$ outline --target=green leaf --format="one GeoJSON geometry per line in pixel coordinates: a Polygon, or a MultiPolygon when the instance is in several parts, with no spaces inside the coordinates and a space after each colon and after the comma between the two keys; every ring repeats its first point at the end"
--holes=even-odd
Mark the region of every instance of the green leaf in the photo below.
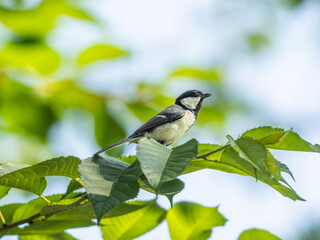
{"type": "Polygon", "coordinates": [[[51,234],[45,235],[46,234],[40,235],[21,235],[19,236],[19,240],[78,240],[72,236],[71,235],[64,232],[60,232],[62,233],[51,234]]]}
{"type": "Polygon", "coordinates": [[[26,69],[30,68],[44,75],[48,75],[52,73],[58,69],[60,65],[60,58],[59,54],[55,52],[52,48],[43,43],[17,43],[11,42],[6,45],[0,52],[0,67],[14,66],[14,67],[26,69]]]}
{"type": "Polygon", "coordinates": [[[93,46],[92,46],[84,51],[79,57],[78,61],[80,65],[84,65],[100,60],[106,60],[113,59],[119,57],[127,56],[128,52],[117,47],[105,44],[98,44],[93,46]]]}
{"type": "MultiPolygon", "coordinates": [[[[90,220],[96,218],[96,216],[91,205],[89,204],[84,204],[80,206],[80,207],[61,212],[54,215],[49,218],[48,220],[69,220],[81,218],[82,219],[90,220]]],[[[103,217],[104,218],[116,217],[131,213],[132,212],[136,211],[145,206],[145,202],[132,201],[132,202],[128,201],[119,205],[118,205],[105,214],[103,217]]]]}
{"type": "Polygon", "coordinates": [[[141,139],[137,147],[137,157],[141,165],[142,170],[152,187],[157,191],[160,186],[160,184],[166,182],[170,181],[174,179],[181,174],[189,162],[196,157],[197,151],[197,141],[193,139],[183,145],[179,146],[172,150],[166,147],[152,139],[141,139]]]}
{"type": "Polygon", "coordinates": [[[137,180],[141,173],[139,162],[134,162],[131,166],[117,159],[109,157],[105,159],[99,156],[95,156],[92,158],[86,159],[80,166],[80,170],[82,177],[82,181],[89,195],[89,199],[92,205],[99,224],[102,216],[116,206],[125,201],[133,198],[137,196],[139,189],[139,185],[137,180]]]}
{"type": "Polygon", "coordinates": [[[0,199],[6,196],[9,192],[11,188],[2,186],[0,186],[0,199]]]}
{"type": "Polygon", "coordinates": [[[268,240],[281,240],[280,238],[276,236],[265,230],[257,229],[250,229],[242,232],[239,237],[238,240],[255,240],[259,239],[268,240]]]}
{"type": "MultiPolygon", "coordinates": [[[[158,193],[160,195],[165,195],[168,199],[172,207],[173,203],[173,197],[177,194],[181,192],[184,188],[184,182],[177,178],[170,181],[162,183],[160,186],[159,191],[158,193]]],[[[139,179],[138,181],[141,188],[152,193],[153,193],[157,194],[156,191],[155,191],[147,180],[148,179],[142,179],[144,180],[139,179]]]]}
{"type": "Polygon", "coordinates": [[[81,174],[81,179],[88,194],[95,194],[99,195],[110,196],[111,191],[114,184],[118,178],[121,174],[129,165],[117,159],[110,157],[103,158],[99,156],[95,156],[84,160],[79,167],[79,170],[81,174]]]}
{"type": "Polygon", "coordinates": [[[55,26],[57,17],[60,15],[67,15],[78,18],[88,20],[92,20],[92,18],[85,12],[80,9],[75,5],[70,3],[69,1],[59,0],[47,0],[45,1],[41,1],[38,7],[22,10],[15,10],[0,8],[0,18],[1,22],[7,26],[15,33],[20,36],[31,37],[42,37],[55,26]]]}
{"type": "Polygon", "coordinates": [[[280,169],[280,171],[288,173],[292,178],[295,182],[295,179],[292,173],[288,167],[284,164],[278,161],[277,162],[280,169]]]}
{"type": "MultiPolygon", "coordinates": [[[[43,199],[39,198],[32,200],[27,203],[22,205],[21,207],[16,210],[13,216],[13,222],[16,222],[29,217],[41,211],[41,209],[47,205],[47,204],[43,199]]],[[[62,195],[53,195],[51,196],[47,196],[47,199],[53,202],[60,200],[61,196],[62,195]]]]}
{"type": "Polygon", "coordinates": [[[36,234],[34,235],[47,234],[52,234],[59,233],[67,229],[74,228],[78,228],[87,227],[95,225],[95,223],[89,220],[75,219],[67,221],[55,221],[35,222],[31,225],[29,225],[23,228],[14,228],[8,231],[7,234],[12,235],[17,235],[15,234],[24,235],[26,234],[31,235],[36,234]]]}
{"type": "MultiPolygon", "coordinates": [[[[101,224],[101,228],[103,239],[113,239],[130,240],[138,237],[154,228],[160,224],[163,220],[165,216],[166,211],[161,208],[157,205],[155,201],[149,202],[136,202],[142,207],[133,212],[123,215],[117,217],[107,218],[102,219],[101,224]]],[[[136,204],[134,201],[130,204],[136,204]]]]}
{"type": "Polygon", "coordinates": [[[304,199],[297,195],[293,190],[282,185],[277,181],[275,179],[271,178],[268,172],[262,172],[257,169],[256,169],[247,161],[240,157],[237,151],[236,151],[232,148],[228,148],[223,151],[221,158],[221,162],[227,165],[229,165],[243,172],[243,175],[248,175],[258,179],[259,180],[269,185],[273,188],[280,192],[283,196],[291,198],[293,200],[299,200],[304,201],[304,199]]]}
{"type": "Polygon", "coordinates": [[[68,186],[66,193],[64,195],[66,196],[74,191],[78,190],[79,189],[83,188],[83,186],[77,181],[73,179],[71,179],[68,186]]]}
{"type": "Polygon", "coordinates": [[[222,74],[220,70],[216,68],[210,69],[200,69],[188,67],[184,67],[186,68],[181,68],[176,70],[172,73],[171,73],[170,77],[182,77],[195,78],[209,81],[216,82],[221,82],[221,76],[222,74]]]}
{"type": "Polygon", "coordinates": [[[169,209],[166,217],[169,229],[170,235],[172,240],[180,240],[195,239],[200,240],[207,239],[210,237],[213,227],[219,226],[223,226],[227,220],[218,212],[218,207],[210,208],[212,207],[205,207],[198,204],[187,202],[181,202],[174,205],[173,208],[169,209]]]}
{"type": "MultiPolygon", "coordinates": [[[[16,210],[20,208],[20,207],[24,205],[23,203],[12,203],[14,204],[3,205],[5,206],[0,206],[0,210],[3,215],[4,218],[7,224],[11,224],[12,222],[13,216],[16,210]]],[[[2,221],[0,221],[0,227],[4,226],[3,225],[2,221]]]]}
{"type": "Polygon", "coordinates": [[[266,127],[261,127],[252,129],[244,133],[242,136],[247,136],[259,140],[265,145],[269,148],[284,150],[300,151],[315,152],[320,152],[320,145],[317,144],[313,145],[308,142],[304,140],[296,133],[291,130],[287,131],[279,128],[275,128],[264,126],[266,127]]]}
{"type": "Polygon", "coordinates": [[[64,176],[74,178],[79,178],[80,174],[77,169],[81,159],[71,156],[68,157],[61,157],[55,158],[39,163],[35,165],[17,170],[4,175],[0,177],[0,185],[8,187],[16,188],[28,191],[36,194],[40,196],[46,187],[46,183],[45,176],[64,176]]]}
{"type": "Polygon", "coordinates": [[[279,166],[278,162],[273,156],[270,152],[267,153],[266,166],[267,168],[274,178],[275,178],[278,182],[281,176],[281,171],[280,173],[281,168],[279,166]]]}
{"type": "Polygon", "coordinates": [[[240,157],[244,159],[254,166],[256,168],[262,171],[265,169],[265,164],[267,157],[267,152],[263,144],[262,144],[256,140],[253,139],[248,137],[242,137],[234,141],[232,137],[231,136],[227,136],[231,145],[239,152],[240,157]]]}
{"type": "MultiPolygon", "coordinates": [[[[5,163],[1,164],[0,165],[0,177],[13,171],[29,166],[30,165],[23,164],[5,163]]],[[[7,195],[11,188],[10,187],[0,186],[0,199],[7,195]]]]}

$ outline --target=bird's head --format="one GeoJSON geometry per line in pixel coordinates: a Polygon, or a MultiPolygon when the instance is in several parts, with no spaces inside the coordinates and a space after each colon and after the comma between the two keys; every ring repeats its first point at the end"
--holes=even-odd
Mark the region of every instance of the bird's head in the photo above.
{"type": "Polygon", "coordinates": [[[190,110],[196,113],[196,115],[199,111],[202,105],[203,100],[206,98],[211,96],[211,94],[207,93],[205,94],[200,91],[196,90],[189,90],[180,95],[176,100],[175,103],[176,104],[184,108],[185,109],[190,110]]]}

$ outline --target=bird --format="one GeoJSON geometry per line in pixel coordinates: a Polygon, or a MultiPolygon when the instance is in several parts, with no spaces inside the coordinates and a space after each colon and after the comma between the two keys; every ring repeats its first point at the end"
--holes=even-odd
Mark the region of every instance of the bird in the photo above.
{"type": "Polygon", "coordinates": [[[132,134],[128,137],[102,149],[95,153],[94,155],[97,155],[105,151],[123,144],[127,142],[132,143],[138,143],[140,139],[145,138],[153,139],[162,144],[168,146],[174,143],[179,139],[192,127],[196,120],[204,99],[211,96],[213,94],[205,93],[205,94],[198,90],[188,90],[180,95],[176,100],[174,104],[169,106],[147,121],[132,134]]]}

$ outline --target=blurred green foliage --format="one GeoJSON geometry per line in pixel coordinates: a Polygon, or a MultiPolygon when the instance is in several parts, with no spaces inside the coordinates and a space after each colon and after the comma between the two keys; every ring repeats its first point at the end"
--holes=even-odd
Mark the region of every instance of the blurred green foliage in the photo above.
{"type": "MultiPolygon", "coordinates": [[[[0,19],[6,30],[6,39],[0,47],[0,130],[2,134],[14,137],[20,147],[15,151],[19,153],[14,160],[18,162],[31,161],[25,157],[29,155],[25,151],[31,151],[23,147],[25,141],[40,147],[32,148],[32,162],[40,160],[44,148],[50,154],[47,142],[50,131],[55,124],[63,120],[68,109],[79,109],[92,114],[94,121],[94,126],[88,126],[94,133],[96,142],[103,147],[123,138],[128,134],[127,130],[132,126],[124,126],[125,122],[114,118],[129,112],[129,116],[137,118],[141,121],[145,121],[164,108],[172,104],[176,96],[168,96],[164,93],[174,82],[200,82],[210,92],[214,92],[215,100],[205,105],[199,117],[198,126],[210,124],[215,131],[221,128],[229,112],[241,108],[242,104],[229,98],[223,87],[223,70],[217,66],[210,68],[198,68],[190,66],[174,69],[163,81],[147,84],[143,81],[137,81],[136,88],[132,89],[130,95],[114,94],[107,89],[98,93],[85,89],[79,82],[85,69],[102,60],[112,60],[118,58],[126,59],[129,55],[129,50],[106,43],[100,43],[86,47],[71,58],[66,59],[62,52],[50,46],[50,34],[54,31],[61,16],[73,17],[75,21],[88,21],[103,32],[104,30],[99,27],[99,21],[85,10],[77,1],[57,0],[45,0],[31,6],[24,1],[12,2],[10,6],[4,4],[0,5],[0,19]],[[125,108],[118,109],[110,108],[109,102],[113,103],[120,102],[125,108]]],[[[118,148],[112,153],[119,155],[122,148],[118,148]]],[[[4,156],[0,156],[1,163],[8,160],[4,156]]],[[[59,36],[63,41],[63,36],[59,36]]]]}

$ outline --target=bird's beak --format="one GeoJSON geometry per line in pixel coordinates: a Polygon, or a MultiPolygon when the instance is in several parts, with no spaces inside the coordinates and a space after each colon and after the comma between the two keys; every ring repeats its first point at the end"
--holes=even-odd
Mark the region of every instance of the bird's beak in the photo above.
{"type": "Polygon", "coordinates": [[[207,93],[203,95],[203,98],[206,98],[211,96],[213,94],[207,93]]]}

